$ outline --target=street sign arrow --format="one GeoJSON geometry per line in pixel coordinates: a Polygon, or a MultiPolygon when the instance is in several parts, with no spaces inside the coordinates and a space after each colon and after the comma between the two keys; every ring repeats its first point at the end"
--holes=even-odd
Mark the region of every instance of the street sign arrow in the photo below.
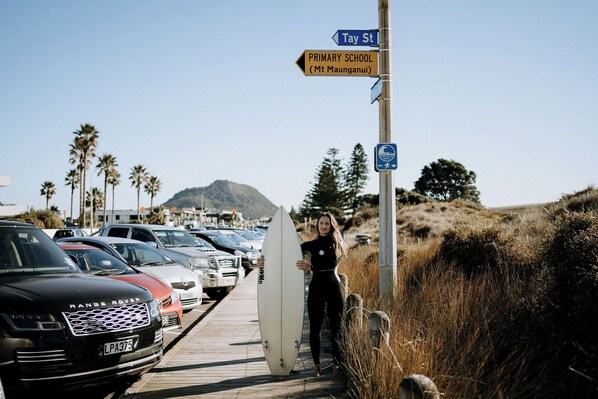
{"type": "Polygon", "coordinates": [[[302,53],[298,60],[297,59],[296,63],[305,75],[305,53],[306,52],[302,53]]]}
{"type": "Polygon", "coordinates": [[[378,30],[374,29],[366,30],[344,30],[338,29],[332,37],[335,43],[340,46],[363,46],[378,47],[378,30]]]}

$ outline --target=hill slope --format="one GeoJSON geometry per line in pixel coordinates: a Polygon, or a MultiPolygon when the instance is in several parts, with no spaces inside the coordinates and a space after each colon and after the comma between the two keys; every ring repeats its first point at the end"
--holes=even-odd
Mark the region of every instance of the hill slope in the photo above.
{"type": "Polygon", "coordinates": [[[278,208],[257,190],[249,185],[245,185],[225,180],[217,180],[205,187],[188,188],[177,193],[162,205],[169,207],[185,208],[190,207],[201,208],[202,204],[206,209],[229,210],[235,209],[237,212],[241,212],[246,219],[253,218],[272,217],[278,208]]]}

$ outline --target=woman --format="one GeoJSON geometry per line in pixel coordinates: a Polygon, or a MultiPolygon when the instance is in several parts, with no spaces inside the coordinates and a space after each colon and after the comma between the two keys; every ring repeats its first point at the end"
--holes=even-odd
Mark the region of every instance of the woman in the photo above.
{"type": "MultiPolygon", "coordinates": [[[[301,244],[302,251],[309,262],[302,260],[296,262],[297,269],[313,273],[310,284],[307,303],[310,326],[310,335],[309,339],[311,352],[314,363],[314,376],[321,376],[320,357],[321,342],[320,338],[325,312],[327,313],[332,335],[332,349],[333,361],[332,368],[334,375],[338,373],[341,356],[339,342],[342,318],[344,310],[344,297],[340,280],[337,272],[337,268],[343,256],[347,256],[347,246],[341,235],[335,218],[329,212],[323,212],[317,220],[317,234],[315,239],[301,244]]],[[[258,267],[263,267],[264,263],[263,256],[258,262],[258,267]]]]}

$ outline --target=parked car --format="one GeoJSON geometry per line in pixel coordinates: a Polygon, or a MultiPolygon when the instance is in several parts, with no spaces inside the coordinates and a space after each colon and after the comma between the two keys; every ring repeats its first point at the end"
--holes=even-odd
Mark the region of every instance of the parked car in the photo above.
{"type": "Polygon", "coordinates": [[[250,242],[254,249],[261,251],[265,237],[251,230],[238,229],[234,231],[246,239],[250,242]]]}
{"type": "Polygon", "coordinates": [[[5,390],[49,389],[50,393],[58,390],[113,381],[120,376],[137,376],[149,370],[161,360],[163,353],[163,336],[162,323],[157,303],[151,293],[145,288],[120,281],[84,274],[69,256],[41,229],[26,223],[0,221],[0,373],[5,390]]]}
{"type": "Polygon", "coordinates": [[[261,251],[263,240],[257,240],[252,238],[251,240],[242,235],[240,231],[235,229],[236,230],[231,230],[225,229],[227,230],[215,230],[225,235],[237,244],[254,250],[261,251]]]}
{"type": "Polygon", "coordinates": [[[192,271],[174,261],[159,250],[143,242],[136,240],[114,237],[93,236],[95,237],[72,238],[62,239],[57,242],[77,242],[86,244],[100,249],[141,271],[148,273],[169,284],[179,296],[183,311],[190,311],[202,303],[203,289],[198,275],[192,271]]]}
{"type": "Polygon", "coordinates": [[[260,256],[260,252],[237,244],[225,235],[216,230],[196,230],[194,229],[190,231],[192,235],[206,240],[216,248],[230,253],[235,255],[240,256],[243,267],[249,271],[257,266],[257,261],[260,256]]]}
{"type": "Polygon", "coordinates": [[[243,281],[244,275],[240,258],[232,255],[220,256],[206,253],[202,250],[189,232],[185,230],[163,225],[114,224],[106,226],[99,231],[100,236],[120,237],[138,240],[151,244],[168,256],[198,274],[204,291],[210,298],[219,299],[227,295],[235,285],[243,281]]]}
{"type": "Polygon", "coordinates": [[[79,267],[84,273],[97,276],[101,276],[134,284],[147,288],[152,294],[157,301],[162,319],[162,326],[164,330],[182,329],[182,306],[177,293],[171,287],[167,282],[163,282],[151,275],[140,271],[128,265],[119,259],[95,247],[80,243],[64,242],[58,242],[58,245],[68,254],[76,260],[79,267]]]}
{"type": "Polygon", "coordinates": [[[57,240],[61,238],[72,237],[83,237],[88,236],[87,232],[79,228],[67,228],[63,229],[60,229],[55,232],[53,236],[53,240],[57,240]]]}
{"type": "Polygon", "coordinates": [[[357,244],[360,244],[367,245],[371,243],[371,236],[368,234],[358,234],[355,236],[355,240],[357,244]]]}

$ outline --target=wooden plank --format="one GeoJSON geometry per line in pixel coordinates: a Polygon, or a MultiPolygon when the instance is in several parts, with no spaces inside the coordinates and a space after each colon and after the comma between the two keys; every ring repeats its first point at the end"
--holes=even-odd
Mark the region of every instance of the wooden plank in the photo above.
{"type": "MultiPolygon", "coordinates": [[[[120,398],[126,399],[139,398],[145,399],[158,398],[204,398],[240,397],[244,398],[309,397],[344,397],[347,383],[345,376],[333,377],[330,371],[319,378],[312,377],[313,364],[309,350],[307,317],[304,328],[301,349],[294,371],[288,376],[272,376],[266,363],[261,345],[257,315],[257,272],[252,272],[246,278],[244,283],[238,286],[208,315],[166,354],[161,363],[130,387],[120,398]]],[[[325,367],[331,363],[330,351],[323,350],[321,364],[325,367]]],[[[329,342],[323,333],[322,343],[324,349],[329,342]]]]}

